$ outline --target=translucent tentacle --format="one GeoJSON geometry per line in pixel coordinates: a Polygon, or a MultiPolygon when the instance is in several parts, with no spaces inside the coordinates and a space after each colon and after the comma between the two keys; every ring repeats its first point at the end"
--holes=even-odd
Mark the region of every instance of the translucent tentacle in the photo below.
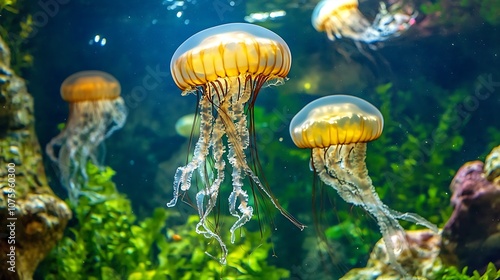
{"type": "Polygon", "coordinates": [[[106,127],[107,132],[104,137],[107,138],[113,133],[124,126],[128,112],[127,108],[123,99],[122,98],[118,98],[113,100],[111,105],[114,109],[109,112],[110,116],[109,120],[106,124],[107,128],[106,127]]]}
{"type": "Polygon", "coordinates": [[[67,135],[65,130],[64,129],[61,133],[52,139],[51,140],[46,146],[46,152],[49,157],[53,162],[57,162],[58,160],[58,156],[56,156],[54,149],[55,147],[62,146],[66,140],[67,139],[67,135]]]}
{"type": "Polygon", "coordinates": [[[396,211],[397,210],[387,209],[390,211],[391,215],[399,219],[414,223],[418,225],[421,225],[431,230],[436,233],[440,232],[439,231],[439,228],[435,225],[428,221],[426,219],[415,213],[407,213],[409,212],[404,213],[396,211]]]}
{"type": "MultiPolygon", "coordinates": [[[[192,174],[196,169],[205,164],[206,158],[209,152],[210,138],[213,120],[212,111],[212,106],[210,102],[206,97],[202,96],[200,99],[200,112],[201,116],[200,125],[200,135],[195,147],[193,156],[190,162],[186,166],[178,167],[174,176],[173,191],[173,197],[171,201],[167,203],[168,208],[176,205],[179,194],[179,189],[185,191],[189,189],[191,185],[192,174]]],[[[203,185],[207,185],[205,178],[201,178],[203,185]]]]}
{"type": "Polygon", "coordinates": [[[247,126],[246,117],[244,114],[244,104],[250,99],[250,91],[247,89],[243,89],[239,86],[235,88],[239,93],[232,93],[229,102],[222,103],[219,109],[219,113],[225,125],[226,131],[228,135],[228,145],[229,149],[228,156],[228,160],[233,168],[232,177],[232,182],[233,190],[229,197],[229,210],[231,214],[237,218],[237,220],[230,229],[231,237],[231,243],[234,243],[236,230],[241,227],[249,221],[253,214],[253,207],[247,204],[249,198],[247,193],[243,188],[242,165],[247,163],[244,151],[249,146],[249,132],[247,126]],[[239,201],[238,209],[241,215],[236,211],[236,201],[239,201]]]}
{"type": "MultiPolygon", "coordinates": [[[[206,221],[208,216],[212,211],[216,204],[220,188],[225,176],[224,169],[225,171],[225,162],[223,159],[223,154],[225,153],[225,149],[222,140],[224,134],[223,125],[219,117],[214,123],[214,127],[212,131],[212,136],[210,142],[214,157],[214,167],[216,171],[216,177],[210,187],[204,188],[197,193],[196,198],[196,202],[200,219],[196,227],[196,231],[198,234],[202,234],[207,238],[214,238],[218,241],[222,251],[222,255],[219,261],[225,265],[228,252],[227,248],[220,235],[211,230],[206,221]],[[205,196],[209,196],[206,207],[204,207],[203,203],[205,199],[205,196]]],[[[203,171],[203,168],[199,169],[203,171]]]]}
{"type": "MultiPolygon", "coordinates": [[[[237,168],[242,170],[257,186],[271,201],[275,208],[279,210],[281,214],[291,221],[293,223],[302,230],[306,227],[298,222],[285,211],[278,203],[262,183],[258,177],[252,170],[248,165],[246,159],[245,155],[242,149],[242,145],[238,143],[235,131],[235,126],[233,122],[226,120],[224,122],[226,126],[226,132],[228,136],[228,140],[230,144],[229,147],[234,150],[235,160],[236,161],[230,162],[233,166],[233,168],[237,168]]],[[[249,218],[242,219],[234,229],[233,231],[240,227],[250,219],[248,216],[252,214],[253,210],[247,207],[247,200],[243,200],[238,208],[243,213],[249,218]]]]}

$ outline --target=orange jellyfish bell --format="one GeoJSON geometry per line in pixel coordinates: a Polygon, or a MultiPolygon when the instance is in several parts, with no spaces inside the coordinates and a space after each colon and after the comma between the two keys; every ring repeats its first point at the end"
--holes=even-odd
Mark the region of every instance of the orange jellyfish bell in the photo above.
{"type": "Polygon", "coordinates": [[[91,71],[82,71],[74,74],[65,79],[61,86],[60,90],[63,100],[71,103],[74,102],[110,99],[114,99],[120,97],[121,88],[119,82],[111,75],[105,72],[93,70],[91,71]]]}
{"type": "Polygon", "coordinates": [[[170,67],[174,81],[181,90],[189,92],[198,86],[202,86],[219,81],[223,83],[225,79],[239,77],[243,74],[253,80],[284,79],[291,68],[291,53],[285,41],[276,34],[265,28],[255,25],[240,23],[231,23],[207,29],[194,35],[187,40],[177,49],[172,58],[170,67]]]}
{"type": "Polygon", "coordinates": [[[353,96],[345,95],[332,95],[317,99],[304,107],[292,120],[290,124],[290,134],[295,144],[300,148],[325,148],[334,145],[341,145],[365,142],[371,141],[376,139],[382,134],[383,126],[383,116],[376,107],[364,100],[353,96]]]}

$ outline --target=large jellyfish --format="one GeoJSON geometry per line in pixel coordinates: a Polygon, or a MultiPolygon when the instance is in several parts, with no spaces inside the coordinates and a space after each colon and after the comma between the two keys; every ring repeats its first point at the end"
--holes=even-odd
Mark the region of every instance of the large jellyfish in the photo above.
{"type": "Polygon", "coordinates": [[[358,9],[358,0],[323,0],[316,5],[312,15],[312,25],[318,31],[322,31],[326,32],[329,39],[333,41],[337,38],[347,37],[357,42],[372,43],[384,41],[390,38],[398,36],[412,26],[415,22],[416,13],[410,14],[403,12],[400,8],[401,4],[394,4],[387,10],[386,5],[381,1],[379,11],[372,24],[358,9]]]}
{"type": "Polygon", "coordinates": [[[231,167],[232,191],[228,198],[230,214],[237,218],[230,230],[232,244],[235,239],[235,231],[249,221],[252,217],[254,209],[249,203],[249,195],[245,189],[243,180],[248,176],[253,189],[254,185],[267,197],[282,214],[302,229],[304,226],[297,222],[281,207],[268,188],[259,178],[252,168],[258,165],[258,158],[255,154],[255,136],[248,133],[253,131],[253,106],[261,87],[267,84],[281,84],[291,68],[291,54],[286,42],[276,34],[262,27],[243,23],[232,23],[209,28],[194,35],[184,42],[175,52],[171,61],[171,72],[177,86],[183,91],[183,95],[190,93],[198,94],[200,125],[200,135],[195,147],[192,159],[184,166],[178,168],[175,174],[173,186],[173,198],[166,206],[175,207],[179,196],[191,188],[193,172],[197,171],[203,188],[196,193],[196,204],[200,219],[195,231],[209,238],[215,238],[220,244],[222,251],[221,263],[226,263],[227,249],[219,234],[210,228],[207,218],[216,205],[220,188],[225,178],[226,162],[223,155],[227,152],[227,159],[231,167]],[[250,166],[245,152],[251,145],[250,166]],[[248,126],[246,112],[251,118],[248,126]],[[213,168],[206,173],[207,165],[213,168]]]}
{"type": "Polygon", "coordinates": [[[62,185],[68,190],[70,201],[76,205],[83,186],[87,181],[86,167],[89,159],[97,166],[101,166],[103,160],[105,148],[103,141],[115,131],[123,126],[126,120],[127,112],[124,101],[120,96],[121,87],[118,81],[110,74],[100,71],[82,71],[74,74],[65,79],[60,88],[62,98],[69,103],[69,117],[63,130],[47,144],[46,151],[51,160],[57,165],[62,185]],[[57,154],[55,148],[59,149],[57,154]]]}
{"type": "Polygon", "coordinates": [[[383,128],[383,117],[378,109],[363,99],[346,95],[333,95],[320,98],[306,105],[292,120],[290,126],[290,132],[293,142],[300,148],[312,148],[311,162],[313,169],[324,183],[334,188],[345,201],[362,207],[376,218],[379,225],[392,267],[402,275],[407,276],[406,272],[398,262],[396,255],[408,246],[404,229],[398,223],[397,218],[423,225],[436,232],[438,228],[418,215],[411,213],[400,213],[389,208],[380,200],[373,186],[366,167],[365,160],[367,142],[377,139],[381,135],[383,128]]]}

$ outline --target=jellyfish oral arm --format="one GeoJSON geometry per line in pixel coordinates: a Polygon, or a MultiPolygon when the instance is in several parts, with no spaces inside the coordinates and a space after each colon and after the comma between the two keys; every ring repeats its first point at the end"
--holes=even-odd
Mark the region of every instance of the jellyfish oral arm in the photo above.
{"type": "MultiPolygon", "coordinates": [[[[167,203],[167,207],[174,207],[176,204],[181,191],[186,191],[190,189],[192,176],[194,171],[199,168],[204,168],[204,164],[206,164],[206,160],[209,150],[213,118],[211,113],[212,107],[210,103],[202,98],[199,105],[201,117],[200,124],[200,135],[195,147],[193,156],[190,162],[185,166],[178,167],[174,176],[173,191],[173,197],[171,201],[167,203]]],[[[202,176],[201,180],[205,180],[204,176],[202,176]]]]}
{"type": "Polygon", "coordinates": [[[231,235],[231,242],[234,243],[236,230],[248,222],[253,215],[253,207],[248,204],[248,195],[246,191],[242,189],[243,185],[242,178],[242,174],[245,174],[243,170],[246,166],[246,159],[244,151],[249,145],[249,132],[247,126],[246,117],[244,114],[244,108],[245,104],[250,98],[251,94],[250,87],[245,85],[241,86],[239,80],[232,83],[232,90],[237,89],[239,92],[234,92],[228,96],[228,100],[219,106],[219,114],[224,123],[226,132],[228,136],[228,144],[229,148],[228,159],[233,168],[232,179],[233,190],[228,198],[229,202],[229,212],[238,219],[230,229],[231,235]],[[240,203],[238,209],[241,215],[235,209],[237,199],[240,203]],[[231,104],[231,108],[229,108],[228,104],[231,104]]]}

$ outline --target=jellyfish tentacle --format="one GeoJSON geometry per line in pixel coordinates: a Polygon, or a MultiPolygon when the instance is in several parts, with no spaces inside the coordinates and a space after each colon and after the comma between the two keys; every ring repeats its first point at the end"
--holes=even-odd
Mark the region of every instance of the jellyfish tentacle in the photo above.
{"type": "MultiPolygon", "coordinates": [[[[224,171],[225,167],[225,162],[223,158],[225,151],[222,139],[224,134],[223,125],[218,117],[215,121],[212,131],[212,135],[210,139],[210,145],[213,153],[214,161],[214,167],[216,170],[216,177],[210,187],[205,187],[196,194],[196,201],[200,220],[196,227],[196,231],[198,234],[202,234],[207,238],[212,238],[216,239],[220,246],[222,251],[220,260],[220,263],[225,264],[228,252],[227,248],[220,235],[211,230],[206,221],[208,216],[212,211],[216,204],[221,184],[224,180],[225,175],[224,171]],[[202,206],[206,195],[210,196],[209,197],[206,207],[202,206]]],[[[212,257],[208,252],[205,253],[212,257]]],[[[204,175],[200,174],[203,179],[204,175]]],[[[198,170],[203,170],[203,167],[198,170]]]]}
{"type": "MultiPolygon", "coordinates": [[[[185,191],[189,189],[191,185],[191,181],[193,172],[205,163],[209,150],[213,119],[212,112],[212,105],[208,99],[208,98],[201,96],[199,104],[201,117],[200,124],[200,135],[195,147],[193,156],[190,162],[186,165],[177,168],[174,178],[173,189],[173,197],[171,201],[167,203],[168,208],[176,205],[179,194],[180,196],[179,190],[185,191]]],[[[203,185],[206,185],[205,178],[201,178],[203,185]]]]}
{"type": "Polygon", "coordinates": [[[397,260],[397,256],[396,253],[400,253],[409,249],[410,247],[406,238],[406,232],[392,215],[385,204],[383,204],[377,196],[379,203],[378,205],[374,204],[366,204],[365,209],[375,217],[379,226],[386,248],[388,261],[393,268],[397,271],[406,279],[413,279],[397,260]]]}
{"type": "Polygon", "coordinates": [[[249,133],[246,116],[244,115],[244,111],[245,105],[251,97],[251,89],[245,82],[245,85],[241,85],[241,81],[238,77],[237,81],[239,85],[238,88],[238,94],[232,95],[231,102],[231,106],[230,115],[232,119],[236,126],[236,135],[241,138],[240,142],[244,151],[249,145],[249,133]]]}
{"type": "Polygon", "coordinates": [[[407,212],[403,213],[392,209],[387,209],[390,211],[391,215],[399,219],[414,223],[418,225],[421,225],[427,228],[436,233],[440,232],[438,227],[419,215],[415,213],[411,213],[407,212]]]}
{"type": "MultiPolygon", "coordinates": [[[[295,225],[302,230],[306,228],[282,208],[276,200],[266,188],[259,178],[248,165],[244,151],[248,146],[247,142],[242,141],[242,135],[245,137],[250,134],[246,125],[246,121],[236,122],[231,117],[235,115],[233,113],[229,113],[227,108],[221,105],[218,109],[225,126],[228,139],[228,144],[230,152],[234,153],[234,157],[231,156],[229,161],[233,167],[233,169],[238,169],[243,171],[245,175],[249,177],[258,187],[271,201],[275,208],[279,210],[281,214],[291,221],[295,225]]],[[[238,208],[243,215],[233,226],[230,231],[233,232],[250,220],[253,213],[253,208],[248,205],[248,193],[237,186],[233,186],[233,192],[239,195],[240,204],[238,208]]],[[[245,102],[251,97],[251,89],[245,87],[241,96],[235,100],[236,106],[244,106],[245,102]]],[[[238,90],[238,87],[232,87],[232,90],[238,90]]],[[[264,82],[263,80],[257,80],[257,82],[264,82]]],[[[237,175],[238,173],[233,172],[233,175],[237,175]]],[[[232,96],[237,92],[232,92],[232,96]]],[[[239,116],[235,118],[239,120],[239,116]]]]}
{"type": "MultiPolygon", "coordinates": [[[[233,186],[233,190],[229,197],[229,206],[231,214],[239,219],[230,227],[231,239],[231,243],[235,243],[235,233],[237,229],[241,227],[245,224],[252,218],[253,214],[253,207],[248,204],[248,200],[249,198],[247,192],[243,188],[242,175],[241,177],[242,172],[241,168],[233,168],[232,177],[233,186]],[[240,216],[236,210],[235,211],[236,197],[239,202],[238,209],[241,214],[240,216]]],[[[232,153],[230,148],[229,156],[234,156],[234,152],[232,153]]]]}
{"type": "Polygon", "coordinates": [[[114,99],[113,102],[112,106],[113,106],[117,109],[112,111],[111,112],[109,116],[109,121],[106,123],[108,127],[107,129],[107,133],[105,134],[105,138],[109,137],[109,136],[117,130],[122,128],[124,126],[126,119],[127,108],[123,99],[114,99]]]}
{"type": "Polygon", "coordinates": [[[76,181],[76,177],[77,171],[81,169],[78,165],[82,158],[77,159],[74,155],[77,152],[73,150],[65,144],[60,147],[58,162],[61,184],[67,189],[70,201],[72,204],[76,204],[78,200],[80,194],[81,186],[76,181]]]}
{"type": "Polygon", "coordinates": [[[339,165],[337,161],[337,157],[330,157],[329,154],[337,154],[339,145],[335,145],[324,149],[322,148],[316,148],[312,149],[312,158],[313,164],[321,180],[332,186],[345,201],[356,205],[360,205],[359,198],[361,195],[359,191],[354,184],[352,185],[345,181],[341,174],[343,172],[339,165]],[[337,187],[340,185],[346,185],[349,187],[337,187]],[[341,181],[341,184],[336,183],[341,181]]]}
{"type": "Polygon", "coordinates": [[[46,152],[49,157],[53,162],[57,162],[59,157],[59,155],[56,156],[54,149],[56,147],[62,147],[63,143],[65,142],[67,138],[67,134],[64,130],[68,129],[66,127],[61,133],[49,141],[49,142],[46,147],[46,152]]]}
{"type": "Polygon", "coordinates": [[[231,239],[232,244],[235,240],[235,231],[249,221],[253,214],[253,207],[247,204],[249,198],[247,193],[243,188],[242,163],[246,163],[246,157],[244,151],[249,146],[249,132],[246,123],[246,117],[244,117],[244,105],[250,97],[250,91],[241,87],[239,78],[232,81],[229,91],[225,95],[228,99],[221,100],[217,106],[218,116],[224,124],[225,129],[228,139],[228,160],[233,168],[232,177],[232,183],[233,189],[229,197],[229,208],[230,214],[239,219],[230,227],[231,239]],[[236,211],[236,203],[237,199],[239,203],[238,208],[241,214],[236,211]]]}

